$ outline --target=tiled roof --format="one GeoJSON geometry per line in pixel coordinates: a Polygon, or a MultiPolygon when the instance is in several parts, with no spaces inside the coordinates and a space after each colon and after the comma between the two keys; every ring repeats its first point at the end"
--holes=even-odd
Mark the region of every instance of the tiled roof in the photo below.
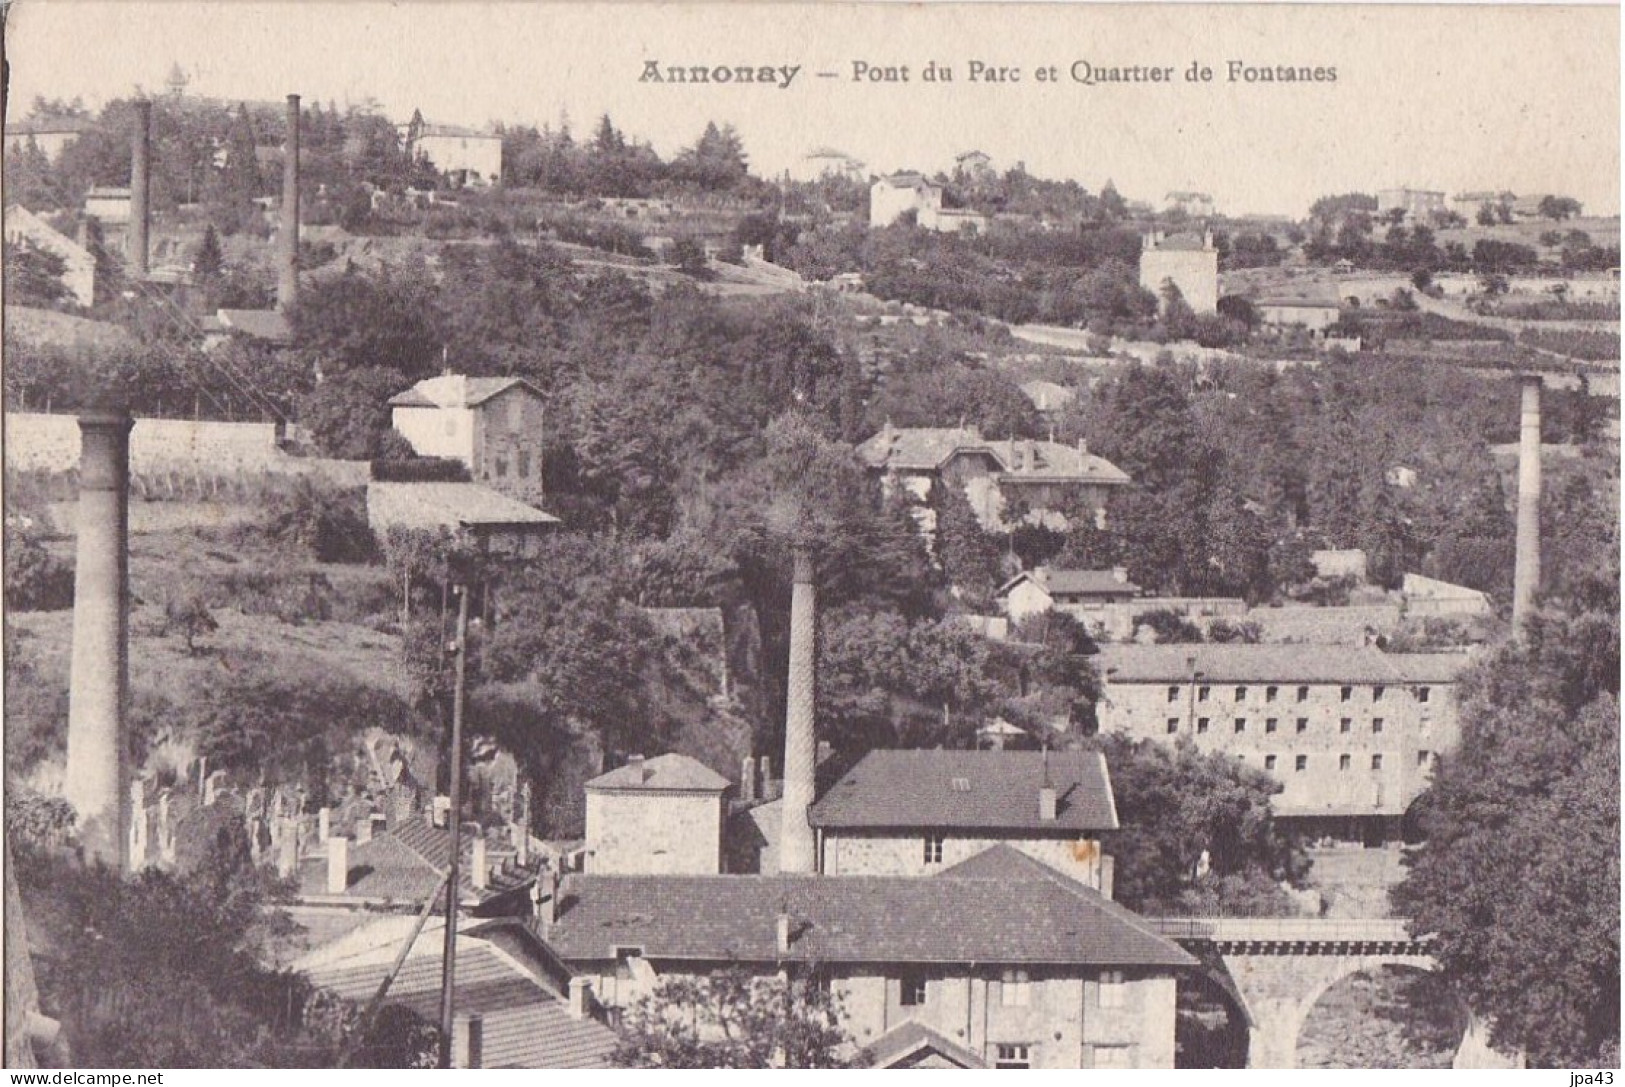
{"type": "Polygon", "coordinates": [[[986,1064],[979,1055],[916,1020],[910,1020],[888,1032],[868,1046],[866,1050],[870,1065],[875,1068],[892,1068],[930,1051],[934,1051],[953,1063],[965,1068],[985,1068],[986,1064]]]}
{"type": "Polygon", "coordinates": [[[809,809],[809,822],[820,828],[910,828],[1091,831],[1117,828],[1118,823],[1105,760],[1099,752],[880,750],[870,752],[809,809]],[[1040,819],[1039,798],[1047,761],[1049,778],[1057,792],[1057,815],[1053,821],[1040,819]]]}
{"type": "Polygon", "coordinates": [[[971,428],[897,428],[887,427],[856,447],[858,454],[870,467],[894,470],[935,471],[958,453],[990,455],[1002,473],[1001,480],[1014,482],[1060,480],[1086,481],[1107,484],[1126,484],[1131,478],[1107,460],[1074,447],[1053,442],[1021,439],[985,440],[971,428]]]}
{"type": "Polygon", "coordinates": [[[559,523],[558,518],[483,485],[469,482],[373,482],[368,483],[368,513],[375,530],[398,526],[406,528],[473,527],[485,525],[542,525],[559,523]]]}
{"type": "MultiPolygon", "coordinates": [[[[450,851],[450,832],[416,818],[377,833],[367,843],[350,842],[346,898],[416,905],[435,892],[445,874],[450,851]]],[[[534,873],[521,869],[507,870],[501,866],[488,873],[487,887],[475,889],[471,878],[472,842],[465,834],[459,871],[460,903],[484,903],[528,885],[535,879],[534,873]]],[[[327,896],[326,854],[304,858],[299,871],[301,894],[318,898],[327,896]]]]}
{"type": "MultiPolygon", "coordinates": [[[[541,985],[519,965],[485,941],[464,935],[460,937],[456,966],[456,1012],[481,1015],[483,1026],[482,1066],[498,1068],[606,1068],[617,1040],[613,1032],[593,1019],[571,1019],[561,998],[541,985]]],[[[386,1003],[407,1008],[431,1024],[439,1021],[441,966],[438,932],[418,941],[391,986],[386,1003]]],[[[360,1004],[371,998],[389,966],[388,961],[357,964],[340,963],[309,968],[306,972],[314,984],[360,1004]]]]}
{"type": "Polygon", "coordinates": [[[998,595],[1005,595],[1022,580],[1031,580],[1052,594],[1136,595],[1141,587],[1118,576],[1114,570],[1067,570],[1042,569],[1020,573],[998,589],[998,595]]]}
{"type": "Polygon", "coordinates": [[[883,876],[572,876],[565,884],[561,915],[543,939],[566,963],[613,960],[617,948],[638,947],[647,959],[700,962],[941,963],[1189,966],[1194,959],[1094,890],[1056,873],[1053,878],[1018,862],[1001,864],[995,875],[883,876]],[[781,955],[776,939],[779,913],[790,915],[790,949],[781,955]]]}
{"type": "Polygon", "coordinates": [[[1155,243],[1151,248],[1162,251],[1212,251],[1212,247],[1203,235],[1187,232],[1168,236],[1155,243]]]}
{"type": "Polygon", "coordinates": [[[670,791],[690,791],[721,792],[730,786],[729,781],[691,757],[674,753],[643,760],[641,768],[628,764],[586,782],[586,788],[603,790],[632,789],[670,791]]]}
{"type": "Polygon", "coordinates": [[[1188,683],[1192,672],[1191,657],[1204,682],[1359,683],[1450,682],[1471,662],[1466,654],[1386,654],[1375,648],[1324,645],[1171,644],[1165,645],[1105,645],[1094,661],[1109,683],[1188,683]]]}
{"type": "Polygon", "coordinates": [[[454,374],[444,374],[422,380],[415,385],[391,398],[389,405],[395,406],[453,408],[466,408],[475,407],[515,386],[522,386],[537,396],[541,396],[540,390],[521,377],[472,377],[454,374]]]}

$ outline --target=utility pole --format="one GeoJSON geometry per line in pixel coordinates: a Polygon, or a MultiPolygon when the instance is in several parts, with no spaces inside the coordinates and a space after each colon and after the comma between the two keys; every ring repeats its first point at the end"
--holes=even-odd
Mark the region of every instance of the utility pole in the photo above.
{"type": "Polygon", "coordinates": [[[439,1067],[452,1068],[456,938],[459,889],[461,772],[468,616],[468,585],[459,585],[454,588],[459,600],[455,647],[455,679],[452,724],[450,782],[450,856],[446,883],[445,922],[442,975],[439,1067]]]}

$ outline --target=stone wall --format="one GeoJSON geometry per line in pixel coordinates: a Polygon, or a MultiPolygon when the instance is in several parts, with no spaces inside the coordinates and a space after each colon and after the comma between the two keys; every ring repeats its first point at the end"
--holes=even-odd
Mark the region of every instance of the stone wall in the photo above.
{"type": "Polygon", "coordinates": [[[641,792],[589,789],[586,794],[586,869],[590,874],[718,874],[721,870],[722,801],[718,794],[687,794],[669,790],[641,792]]]}
{"type": "MultiPolygon", "coordinates": [[[[157,471],[194,467],[212,473],[279,468],[291,460],[276,447],[276,424],[268,422],[234,422],[139,418],[130,436],[130,459],[132,472],[157,471]]],[[[9,411],[5,417],[5,453],[7,467],[16,470],[70,471],[78,467],[80,448],[79,428],[76,415],[9,411]]]]}
{"type": "Polygon", "coordinates": [[[1002,842],[1091,888],[1100,889],[1102,852],[1098,841],[1081,835],[1074,838],[1047,838],[943,836],[940,864],[925,862],[925,833],[826,831],[823,838],[823,871],[825,875],[880,875],[929,876],[977,855],[1002,842]]]}

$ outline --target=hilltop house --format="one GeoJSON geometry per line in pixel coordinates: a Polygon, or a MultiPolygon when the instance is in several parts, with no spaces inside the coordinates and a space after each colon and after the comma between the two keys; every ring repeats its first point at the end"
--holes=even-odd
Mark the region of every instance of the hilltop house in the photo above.
{"type": "Polygon", "coordinates": [[[943,189],[916,172],[904,171],[880,178],[871,185],[870,225],[875,228],[891,225],[912,212],[916,226],[941,233],[986,233],[989,223],[986,215],[967,209],[949,209],[942,206],[943,189]]]}
{"type": "Polygon", "coordinates": [[[1174,191],[1165,195],[1164,210],[1170,212],[1179,212],[1191,218],[1210,218],[1216,213],[1212,196],[1204,192],[1174,191]]]}
{"type": "Polygon", "coordinates": [[[1127,603],[1139,595],[1140,588],[1128,580],[1126,568],[1118,567],[1108,570],[1065,570],[1040,567],[1018,573],[998,589],[997,596],[1005,602],[1006,612],[1013,621],[1053,609],[1067,612],[1082,621],[1087,621],[1090,612],[1100,610],[1109,605],[1127,603]]]}
{"type": "Polygon", "coordinates": [[[545,406],[542,392],[523,378],[480,378],[449,373],[422,381],[391,399],[392,423],[420,455],[452,458],[466,464],[473,479],[521,500],[532,501],[541,497],[545,406]]]}
{"type": "Polygon", "coordinates": [[[1162,296],[1164,285],[1171,282],[1179,291],[1184,301],[1197,314],[1215,314],[1218,300],[1218,255],[1210,232],[1184,233],[1166,236],[1160,230],[1144,235],[1140,264],[1140,286],[1157,295],[1162,305],[1167,305],[1162,296]]]}
{"type": "Polygon", "coordinates": [[[499,184],[502,180],[503,150],[501,134],[457,126],[425,123],[420,114],[414,113],[412,120],[399,128],[407,157],[414,160],[421,156],[428,159],[437,171],[455,186],[499,184]]]}
{"type": "Polygon", "coordinates": [[[1378,216],[1397,210],[1403,212],[1408,220],[1427,220],[1446,211],[1446,195],[1443,191],[1419,190],[1404,188],[1380,189],[1377,194],[1378,216]]]}
{"type": "Polygon", "coordinates": [[[884,486],[903,485],[916,502],[927,501],[934,482],[963,488],[983,526],[1000,528],[1006,508],[1017,502],[1041,518],[1071,502],[1079,502],[1093,511],[1097,524],[1104,524],[1106,502],[1112,491],[1131,482],[1127,474],[1102,458],[1089,453],[1085,442],[1074,447],[1053,442],[1021,439],[985,440],[976,428],[895,428],[889,425],[857,447],[858,454],[870,469],[883,477],[884,486]]]}
{"type": "Polygon", "coordinates": [[[92,127],[90,118],[74,116],[47,116],[30,118],[9,123],[5,127],[7,154],[21,155],[31,142],[50,162],[56,162],[67,147],[77,140],[82,133],[92,127]]]}

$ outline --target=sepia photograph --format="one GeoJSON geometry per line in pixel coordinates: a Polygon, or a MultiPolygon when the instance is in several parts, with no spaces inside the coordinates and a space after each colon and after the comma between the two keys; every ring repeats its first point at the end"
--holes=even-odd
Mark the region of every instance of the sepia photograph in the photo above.
{"type": "Polygon", "coordinates": [[[1614,5],[338,0],[10,0],[3,19],[4,1053],[14,1083],[203,1084],[193,1069],[1556,1069],[1576,1084],[1609,1084],[1620,1063],[1620,12],[1614,5]]]}

